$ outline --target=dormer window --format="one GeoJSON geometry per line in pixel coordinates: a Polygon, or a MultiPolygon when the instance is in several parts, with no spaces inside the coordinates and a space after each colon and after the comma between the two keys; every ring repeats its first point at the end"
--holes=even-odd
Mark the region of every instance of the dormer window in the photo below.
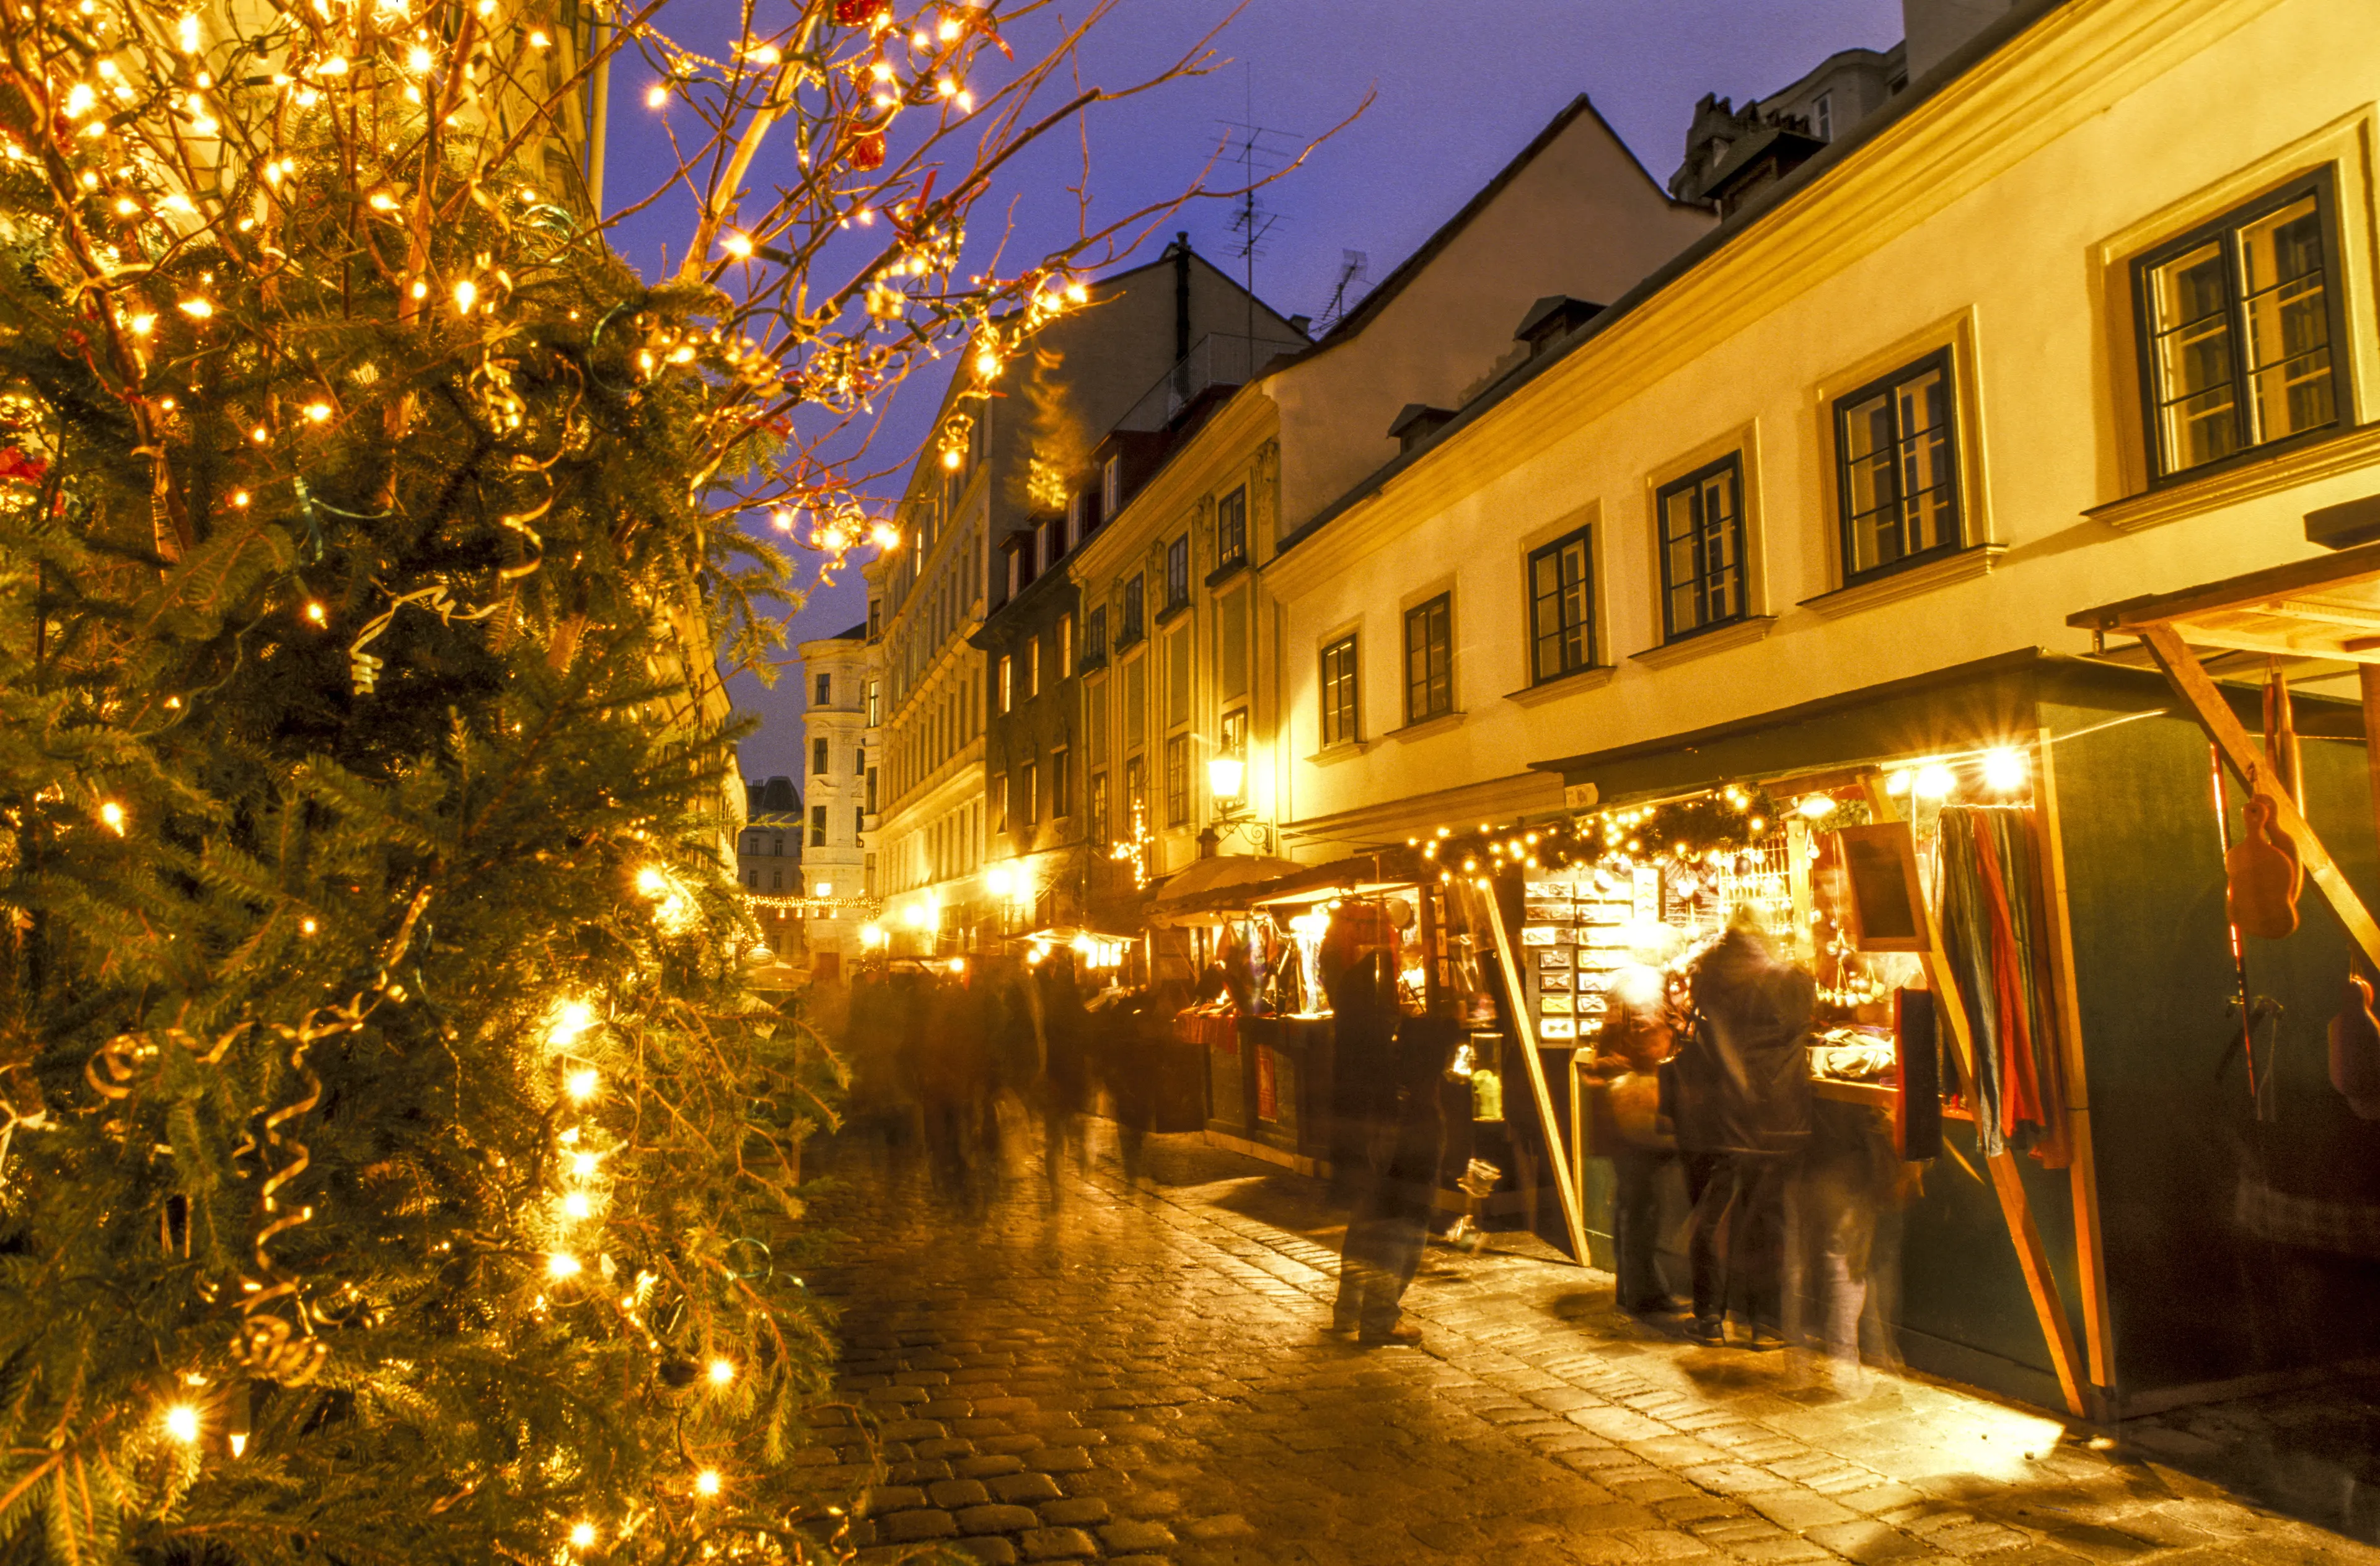
{"type": "Polygon", "coordinates": [[[1405,405],[1389,428],[1388,434],[1399,443],[1401,455],[1411,451],[1428,441],[1441,428],[1456,416],[1452,410],[1415,403],[1405,405]]]}
{"type": "Polygon", "coordinates": [[[1103,465],[1101,480],[1101,513],[1103,516],[1111,516],[1121,510],[1123,500],[1122,491],[1123,481],[1120,454],[1110,455],[1103,465]]]}
{"type": "Polygon", "coordinates": [[[1550,349],[1570,334],[1603,310],[1601,305],[1566,296],[1548,296],[1535,302],[1514,333],[1515,341],[1526,343],[1532,360],[1550,349]]]}

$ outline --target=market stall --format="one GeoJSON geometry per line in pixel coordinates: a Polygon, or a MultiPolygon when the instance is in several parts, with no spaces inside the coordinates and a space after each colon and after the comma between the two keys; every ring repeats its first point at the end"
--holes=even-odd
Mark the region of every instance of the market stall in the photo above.
{"type": "MultiPolygon", "coordinates": [[[[1886,1347],[1917,1368],[2045,1405],[2108,1416],[2150,1411],[2380,1350],[2368,1299],[2380,1247],[2380,1146],[2326,1066],[2350,966],[2357,962],[2374,871],[2374,802],[2361,703],[2333,698],[2301,664],[2292,718],[2256,736],[2277,673],[2232,663],[2168,686],[2143,650],[2114,648],[2107,662],[2022,651],[1650,741],[1539,764],[1561,775],[1572,807],[1554,819],[1451,832],[1436,857],[1496,880],[1525,942],[1528,925],[1569,926],[1571,988],[1534,987],[1534,1024],[1593,1015],[1597,937],[1624,898],[1645,942],[1630,954],[1670,965],[1664,943],[1694,941],[1749,902],[1813,972],[1833,1032],[1814,1053],[1817,1105],[1882,1121],[1911,1179],[1888,1217],[1898,1253],[1876,1265],[1897,1296],[1886,1347]],[[2310,887],[2289,934],[2267,939],[2234,923],[2240,883],[2225,864],[2275,842],[2296,846],[2310,887]],[[2301,751],[2289,800],[2249,808],[2291,748],[2301,751]],[[1659,870],[1640,905],[1635,868],[1659,870]]],[[[1583,1116],[1587,1226],[1609,1232],[1592,1101],[1583,1116]]],[[[2338,622],[2361,613],[2380,637],[2380,547],[2358,562],[2370,604],[2313,604],[2338,622]]],[[[2134,604],[2095,613],[2156,628],[2134,604]]]]}
{"type": "MultiPolygon", "coordinates": [[[[1575,1254],[1585,1256],[1564,1153],[1566,1133],[1535,1050],[1521,1047],[1510,970],[1498,960],[1500,911],[1481,889],[1408,851],[1362,856],[1175,902],[1169,916],[1190,929],[1191,964],[1211,993],[1176,1016],[1177,1034],[1206,1050],[1210,1138],[1320,1174],[1362,1161],[1363,1116],[1356,1106],[1376,1071],[1368,1057],[1386,1038],[1343,1026],[1330,994],[1334,974],[1372,953],[1390,963],[1399,1015],[1440,1020],[1453,1039],[1442,1098],[1448,1147],[1440,1168],[1439,1206],[1447,1210],[1524,1211],[1532,1218],[1546,1150],[1560,1166],[1550,1172],[1575,1254]],[[1516,1110],[1525,1120],[1517,1137],[1507,1114],[1516,1110]]],[[[1556,1047],[1565,1068],[1571,1045],[1556,1047]]]]}

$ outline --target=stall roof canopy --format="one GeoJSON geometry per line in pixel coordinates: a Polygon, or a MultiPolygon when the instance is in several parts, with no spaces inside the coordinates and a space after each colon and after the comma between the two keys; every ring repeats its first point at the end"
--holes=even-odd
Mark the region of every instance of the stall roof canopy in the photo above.
{"type": "MultiPolygon", "coordinates": [[[[1598,751],[1530,763],[1536,770],[1559,772],[1570,785],[1592,783],[1597,793],[1588,808],[1632,803],[1707,788],[1722,781],[1764,782],[1880,765],[1895,760],[2031,742],[2045,703],[2141,712],[2170,709],[2173,698],[2156,674],[2115,661],[2069,656],[2029,647],[1762,712],[1598,751]]],[[[2299,707],[2300,733],[2362,736],[2356,706],[2315,698],[2299,707]]],[[[2233,700],[2253,701],[2253,693],[2234,692],[2233,700]]]]}
{"type": "Polygon", "coordinates": [[[1209,922],[1204,916],[1247,909],[1261,904],[1381,884],[1410,885],[1419,873],[1415,855],[1390,850],[1308,867],[1265,856],[1237,856],[1199,861],[1170,880],[1149,908],[1153,923],[1209,922]],[[1269,867],[1274,873],[1251,875],[1242,872],[1227,881],[1210,878],[1177,892],[1177,887],[1202,866],[1211,864],[1269,867]]]}
{"type": "Polygon", "coordinates": [[[2140,635],[2153,626],[2169,626],[2190,644],[2248,652],[2360,663],[2380,663],[2380,542],[2374,542],[2173,592],[2134,598],[2070,614],[2068,624],[2101,634],[2140,635]]]}

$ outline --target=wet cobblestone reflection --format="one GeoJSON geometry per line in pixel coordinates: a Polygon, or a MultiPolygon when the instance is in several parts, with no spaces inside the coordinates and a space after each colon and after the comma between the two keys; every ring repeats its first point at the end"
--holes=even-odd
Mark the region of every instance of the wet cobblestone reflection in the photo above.
{"type": "Polygon", "coordinates": [[[1614,1310],[1609,1277],[1492,1248],[1474,1258],[1433,1245],[1405,1305],[1425,1333],[1422,1348],[1365,1348],[1330,1330],[1339,1236],[1318,1184],[1182,1137],[1152,1138],[1141,1184],[1123,1184],[1110,1138],[1094,1130],[1088,1172],[1068,1166],[1052,1192],[1030,1137],[1012,1137],[1008,1175],[955,1201],[936,1196],[923,1171],[865,1142],[823,1150],[836,1184],[818,1211],[850,1236],[840,1263],[812,1281],[844,1308],[844,1393],[877,1425],[879,1470],[847,1412],[821,1410],[822,1443],[808,1454],[822,1493],[876,1479],[860,1533],[875,1560],[937,1540],[985,1560],[1270,1562],[1798,1560],[2177,1563],[2380,1561],[2380,1552],[2266,1511],[2160,1463],[2096,1449],[2053,1420],[1917,1380],[1876,1376],[1839,1385],[1820,1359],[1700,1348],[1654,1333],[1614,1310]]]}

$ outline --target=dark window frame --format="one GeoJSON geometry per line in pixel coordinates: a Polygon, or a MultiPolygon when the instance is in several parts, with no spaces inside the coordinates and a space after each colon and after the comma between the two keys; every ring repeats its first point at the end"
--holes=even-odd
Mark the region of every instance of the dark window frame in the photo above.
{"type": "Polygon", "coordinates": [[[2135,349],[2144,448],[2152,488],[2191,480],[2301,444],[2333,437],[2353,427],[2354,411],[2351,344],[2346,316],[2346,280],[2341,274],[2344,253],[2334,171],[2326,164],[2284,183],[2136,256],[2131,262],[2135,349]],[[2332,419],[2326,423],[2252,444],[2248,441],[2251,367],[2246,358],[2247,331],[2236,236],[2242,227],[2312,195],[2323,249],[2323,286],[2332,394],[2332,419]],[[2232,412],[2238,446],[2228,455],[2187,467],[2169,467],[2155,349],[2157,334],[2151,283],[2155,270],[2212,240],[2220,246],[2226,288],[2225,315],[2230,340],[2232,412]]]}
{"type": "Polygon", "coordinates": [[[1834,445],[1833,461],[1841,582],[1846,588],[1956,553],[1966,547],[1965,466],[1961,447],[1961,405],[1957,359],[1947,345],[1907,362],[1835,398],[1831,406],[1834,445]],[[1899,427],[1897,390],[1931,371],[1940,373],[1947,407],[1942,427],[1947,431],[1949,449],[1948,493],[1952,532],[1949,540],[1869,567],[1855,568],[1853,498],[1850,452],[1850,414],[1859,406],[1882,395],[1893,414],[1895,506],[1905,506],[1908,498],[1899,486],[1900,452],[1911,434],[1899,427]]]}
{"type": "Polygon", "coordinates": [[[1576,528],[1528,552],[1525,583],[1528,595],[1531,683],[1536,686],[1595,667],[1599,649],[1596,618],[1596,580],[1592,524],[1576,528]],[[1575,626],[1565,620],[1548,634],[1540,616],[1549,601],[1560,607],[1565,599],[1559,575],[1562,554],[1575,545],[1584,564],[1580,583],[1584,610],[1575,626]],[[1578,630],[1584,642],[1583,656],[1574,663],[1565,661],[1557,667],[1548,668],[1545,656],[1549,637],[1566,646],[1568,632],[1578,630]],[[1538,578],[1539,562],[1551,558],[1556,562],[1556,591],[1550,596],[1542,589],[1538,578]]]}
{"type": "Polygon", "coordinates": [[[1322,748],[1361,743],[1360,666],[1360,634],[1351,632],[1326,644],[1319,651],[1319,738],[1322,748]],[[1334,659],[1343,665],[1334,672],[1334,659]]]}
{"type": "Polygon", "coordinates": [[[1106,618],[1107,613],[1105,604],[1090,610],[1085,616],[1080,663],[1085,666],[1104,662],[1107,654],[1106,618]]]}
{"type": "Polygon", "coordinates": [[[827,845],[828,820],[826,805],[812,806],[809,826],[809,847],[823,847],[827,845]]]}
{"type": "Polygon", "coordinates": [[[1743,620],[1750,615],[1749,540],[1742,451],[1736,451],[1658,487],[1654,499],[1664,643],[1679,640],[1743,620]],[[1676,595],[1681,584],[1673,578],[1670,511],[1670,497],[1683,493],[1694,496],[1697,513],[1694,527],[1698,558],[1711,530],[1699,510],[1707,482],[1723,474],[1732,477],[1733,512],[1726,528],[1732,544],[1732,568],[1714,572],[1703,558],[1693,576],[1701,613],[1694,623],[1681,626],[1676,613],[1676,595]],[[1713,585],[1732,577],[1733,608],[1722,613],[1710,613],[1713,585]]]}
{"type": "Polygon", "coordinates": [[[1103,847],[1113,842],[1111,814],[1110,771],[1105,768],[1091,773],[1088,789],[1088,841],[1096,846],[1103,847]]]}
{"type": "Polygon", "coordinates": [[[1146,607],[1145,578],[1136,573],[1124,583],[1120,624],[1115,644],[1120,649],[1131,646],[1144,636],[1146,627],[1146,607]]]}
{"type": "Polygon", "coordinates": [[[1050,819],[1054,822],[1065,821],[1073,816],[1075,807],[1073,784],[1072,750],[1070,747],[1061,746],[1053,748],[1050,754],[1050,819]]]}
{"type": "Polygon", "coordinates": [[[1165,596],[1162,613],[1169,614],[1187,606],[1189,600],[1189,539],[1185,532],[1168,545],[1165,556],[1165,596]]]}
{"type": "Polygon", "coordinates": [[[831,747],[828,739],[822,736],[812,739],[811,776],[825,776],[830,774],[831,765],[831,747]]]}
{"type": "Polygon", "coordinates": [[[1247,556],[1247,489],[1244,483],[1219,498],[1217,504],[1216,540],[1218,570],[1245,563],[1247,556]]]}
{"type": "Polygon", "coordinates": [[[1451,662],[1451,592],[1449,589],[1404,611],[1402,647],[1404,674],[1404,710],[1406,726],[1413,726],[1451,714],[1455,710],[1451,662]],[[1421,672],[1416,679],[1415,634],[1417,622],[1421,628],[1421,672]]]}
{"type": "Polygon", "coordinates": [[[1196,804],[1191,792],[1189,753],[1191,736],[1184,733],[1168,736],[1164,745],[1165,786],[1168,827],[1179,828],[1192,825],[1196,804]]]}

